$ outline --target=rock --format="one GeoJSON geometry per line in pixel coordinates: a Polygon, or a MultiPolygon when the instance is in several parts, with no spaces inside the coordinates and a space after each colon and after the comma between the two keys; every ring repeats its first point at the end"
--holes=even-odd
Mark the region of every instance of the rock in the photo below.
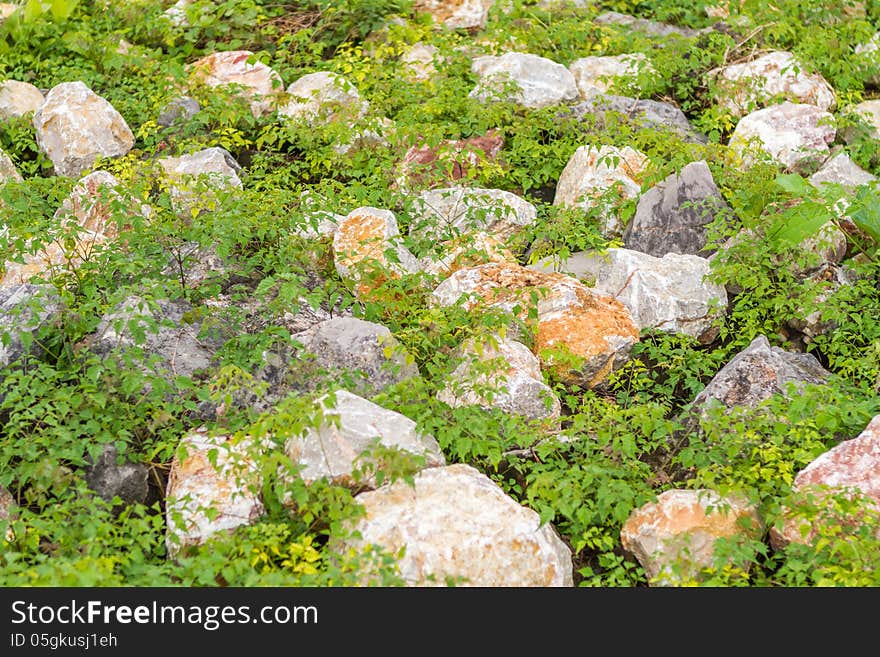
{"type": "Polygon", "coordinates": [[[376,470],[382,466],[382,455],[370,451],[379,446],[408,454],[416,459],[419,469],[445,465],[445,459],[435,439],[417,431],[415,422],[403,415],[386,409],[345,390],[338,390],[315,401],[318,426],[308,426],[301,435],[290,436],[285,445],[285,452],[294,464],[300,467],[298,474],[307,484],[324,479],[333,484],[356,488],[366,487],[371,489],[377,487],[376,470]]]}
{"type": "Polygon", "coordinates": [[[99,356],[122,355],[136,347],[143,349],[143,357],[137,359],[145,367],[166,375],[190,377],[212,366],[212,357],[218,345],[200,337],[203,323],[191,304],[182,300],[159,299],[152,304],[137,296],[132,296],[104,315],[93,333],[83,341],[83,345],[99,356]]]}
{"type": "Polygon", "coordinates": [[[460,269],[495,262],[518,264],[515,255],[508,249],[497,238],[482,232],[466,234],[459,238],[446,241],[440,243],[437,250],[439,254],[436,258],[432,255],[422,258],[422,265],[424,273],[444,279],[460,269]]]}
{"type": "Polygon", "coordinates": [[[639,197],[635,214],[623,234],[623,240],[626,248],[661,257],[669,253],[708,255],[713,251],[706,248],[707,238],[707,226],[714,221],[719,213],[729,209],[720,192],[705,161],[701,160],[685,165],[678,174],[672,174],[639,197]]]}
{"type": "Polygon", "coordinates": [[[729,141],[729,146],[742,160],[743,166],[752,166],[760,156],[766,156],[786,169],[809,174],[816,170],[829,153],[829,146],[835,139],[836,132],[833,122],[833,115],[813,105],[787,102],[752,112],[740,119],[729,141]]]}
{"type": "Polygon", "coordinates": [[[194,99],[186,96],[182,96],[171,101],[162,109],[156,121],[159,126],[165,127],[169,127],[177,123],[185,123],[196,115],[201,109],[200,104],[194,99]]]}
{"type": "Polygon", "coordinates": [[[539,108],[576,101],[580,96],[574,77],[566,67],[549,59],[531,54],[516,52],[509,52],[499,56],[481,56],[472,61],[471,72],[479,77],[477,84],[468,96],[482,101],[503,100],[513,102],[528,108],[539,108]],[[512,96],[507,96],[505,86],[511,82],[515,83],[516,89],[512,96]]]}
{"type": "Polygon", "coordinates": [[[191,65],[190,74],[192,79],[211,87],[226,87],[233,85],[238,88],[250,104],[251,111],[254,117],[259,117],[272,111],[277,103],[277,98],[285,87],[279,74],[270,67],[259,61],[249,61],[255,53],[247,50],[234,50],[213,53],[199,59],[191,65]]]}
{"type": "Polygon", "coordinates": [[[82,230],[68,245],[57,239],[41,245],[36,254],[26,253],[22,255],[22,262],[11,260],[4,263],[5,272],[0,282],[0,288],[28,283],[36,276],[45,279],[68,273],[91,256],[96,248],[107,240],[105,235],[82,230]]]}
{"type": "Polygon", "coordinates": [[[219,532],[231,532],[240,526],[252,523],[265,513],[260,496],[262,480],[253,456],[254,442],[249,438],[234,440],[222,435],[212,436],[204,429],[199,429],[184,436],[171,464],[166,490],[166,547],[169,558],[174,558],[192,546],[200,545],[219,532]]]}
{"type": "Polygon", "coordinates": [[[0,22],[10,17],[14,12],[18,10],[20,6],[18,4],[8,3],[0,3],[0,22]]]}
{"type": "MultiPolygon", "coordinates": [[[[16,511],[16,504],[15,499],[11,493],[4,487],[0,485],[0,523],[10,523],[17,519],[18,515],[16,511]]],[[[11,526],[6,526],[5,537],[8,542],[15,541],[15,535],[11,526]]],[[[1,11],[3,6],[0,6],[1,11]]]]}
{"type": "Polygon", "coordinates": [[[136,209],[134,199],[124,197],[120,192],[121,187],[118,179],[107,171],[97,170],[80,179],[55,213],[54,218],[61,225],[73,227],[76,232],[85,231],[102,235],[111,240],[119,236],[119,227],[117,219],[124,215],[140,214],[144,218],[151,213],[147,205],[136,209]],[[124,213],[121,207],[113,207],[124,205],[130,209],[124,213]]]}
{"type": "Polygon", "coordinates": [[[23,180],[12,161],[6,153],[0,150],[0,186],[7,181],[17,181],[19,182],[23,180]]]}
{"type": "Polygon", "coordinates": [[[395,182],[398,187],[404,189],[412,189],[418,186],[434,187],[447,185],[452,182],[468,177],[482,165],[496,160],[500,154],[504,143],[499,131],[490,129],[485,135],[459,140],[442,140],[435,148],[428,145],[413,146],[407,150],[399,166],[400,171],[395,182]]]}
{"type": "Polygon", "coordinates": [[[691,408],[703,412],[714,406],[720,405],[729,409],[737,407],[754,408],[775,395],[789,395],[788,388],[791,383],[796,390],[807,384],[824,384],[830,375],[812,354],[785,351],[778,347],[771,347],[766,337],[762,335],[754,339],[747,348],[741,351],[719,371],[691,403],[691,408]]]}
{"type": "Polygon", "coordinates": [[[612,25],[630,28],[644,33],[649,36],[656,37],[664,37],[672,35],[688,38],[698,36],[700,31],[644,19],[613,11],[607,11],[593,19],[593,24],[604,25],[612,25]]]}
{"type": "Polygon", "coordinates": [[[400,62],[404,64],[403,71],[417,81],[423,81],[431,79],[437,72],[435,63],[441,60],[438,48],[431,44],[419,43],[414,44],[403,53],[400,58],[400,62]]]}
{"type": "Polygon", "coordinates": [[[193,217],[204,211],[211,211],[216,209],[221,200],[216,191],[227,189],[244,187],[237,173],[242,169],[229,152],[219,147],[213,147],[176,157],[166,157],[158,160],[164,174],[164,182],[170,189],[172,205],[179,215],[193,217]]]}
{"type": "Polygon", "coordinates": [[[588,98],[595,93],[604,93],[612,90],[620,84],[627,84],[631,86],[638,86],[639,77],[654,78],[658,75],[649,58],[642,53],[627,53],[613,56],[590,56],[577,59],[570,63],[568,67],[575,79],[579,92],[583,98],[588,98]]]}
{"type": "Polygon", "coordinates": [[[751,61],[727,66],[718,70],[716,80],[719,86],[718,104],[738,118],[752,111],[765,107],[778,96],[795,103],[811,104],[825,111],[833,111],[836,106],[836,96],[834,90],[820,74],[807,72],[806,68],[792,53],[784,51],[773,51],[751,61]]]}
{"type": "Polygon", "coordinates": [[[341,278],[353,280],[358,284],[357,293],[368,296],[380,284],[389,278],[395,278],[420,271],[420,263],[402,243],[396,219],[392,211],[364,206],[351,211],[339,224],[333,238],[334,267],[341,278]]]}
{"type": "Polygon", "coordinates": [[[53,162],[55,175],[78,178],[93,166],[99,157],[117,157],[127,154],[134,144],[134,136],[123,118],[109,102],[95,93],[81,81],[61,83],[52,88],[46,96],[45,101],[32,117],[38,147],[53,162]]]}
{"type": "Polygon", "coordinates": [[[328,121],[344,118],[363,118],[370,107],[367,102],[361,99],[359,92],[347,79],[335,73],[327,71],[321,71],[302,76],[287,87],[286,92],[290,100],[278,109],[279,115],[312,126],[328,121]]]}
{"type": "Polygon", "coordinates": [[[91,463],[86,468],[86,482],[90,489],[105,501],[110,502],[117,496],[122,500],[123,504],[142,504],[146,502],[149,491],[148,482],[148,476],[149,472],[146,464],[127,462],[120,464],[116,448],[113,444],[106,444],[101,454],[91,463]]]}
{"type": "Polygon", "coordinates": [[[568,273],[593,286],[596,292],[613,297],[624,304],[630,312],[639,330],[654,329],[665,332],[685,334],[696,338],[703,343],[709,343],[716,337],[717,329],[712,325],[727,309],[727,294],[724,286],[709,281],[710,264],[708,260],[695,255],[667,254],[660,258],[627,249],[610,248],[605,252],[577,252],[557,266],[551,257],[532,265],[532,269],[568,273]]]}
{"type": "MultiPolygon", "coordinates": [[[[303,351],[298,358],[311,357],[310,365],[319,368],[329,380],[344,380],[347,388],[358,394],[372,395],[402,381],[419,375],[419,371],[412,357],[387,328],[381,325],[352,317],[339,317],[326,320],[292,336],[293,340],[301,344],[303,351]]],[[[293,369],[303,365],[294,363],[293,369]]]]}
{"type": "MultiPolygon", "coordinates": [[[[650,584],[654,586],[677,586],[700,580],[702,569],[715,567],[714,546],[719,539],[744,542],[759,540],[763,531],[763,524],[755,506],[736,496],[722,496],[708,489],[689,490],[672,488],[660,494],[655,502],[646,504],[632,512],[621,529],[621,541],[623,549],[635,557],[644,569],[650,584]]],[[[748,572],[751,563],[745,561],[734,566],[748,572]]]]}
{"type": "Polygon", "coordinates": [[[29,113],[35,113],[41,107],[45,100],[43,95],[38,88],[31,84],[15,80],[5,80],[0,86],[0,120],[7,120],[11,118],[19,117],[29,113]]]}
{"type": "Polygon", "coordinates": [[[816,172],[809,177],[809,181],[815,186],[819,186],[823,183],[834,183],[843,185],[849,188],[853,188],[876,181],[876,177],[860,167],[845,152],[841,151],[835,155],[828,158],[816,172]]]}
{"type": "Polygon", "coordinates": [[[415,476],[413,485],[401,480],[377,490],[359,494],[356,498],[367,514],[353,525],[356,535],[341,542],[341,549],[361,549],[374,544],[396,555],[403,549],[398,565],[402,577],[411,586],[445,586],[450,579],[457,585],[492,587],[573,587],[571,552],[549,524],[542,525],[538,514],[514,501],[494,482],[471,466],[458,464],[424,470],[415,476]]]}
{"type": "Polygon", "coordinates": [[[561,116],[571,116],[579,120],[587,118],[596,122],[599,130],[609,123],[612,116],[633,126],[638,129],[649,129],[670,131],[686,142],[704,144],[708,141],[706,136],[696,131],[680,109],[669,103],[646,99],[638,99],[615,95],[595,93],[581,102],[565,108],[561,116]]]}
{"type": "Polygon", "coordinates": [[[447,29],[479,30],[485,27],[489,11],[494,4],[494,0],[416,0],[414,7],[415,11],[429,13],[436,23],[442,24],[447,29]]]}
{"type": "Polygon", "coordinates": [[[63,302],[53,286],[24,284],[0,286],[0,368],[4,368],[27,356],[40,354],[42,350],[39,339],[39,334],[57,321],[63,306],[63,302]]]}
{"type": "Polygon", "coordinates": [[[191,0],[178,0],[163,12],[164,17],[174,26],[180,28],[185,28],[190,26],[187,14],[187,10],[191,5],[191,0]]]}
{"type": "Polygon", "coordinates": [[[788,319],[787,325],[801,334],[805,343],[812,342],[817,336],[827,334],[837,328],[838,323],[832,320],[826,320],[822,318],[823,305],[844,285],[850,285],[854,283],[855,277],[849,268],[826,264],[805,278],[819,283],[823,287],[810,302],[799,308],[796,315],[788,319]]]}
{"type": "Polygon", "coordinates": [[[542,369],[552,371],[562,382],[593,388],[601,385],[612,371],[627,361],[633,345],[639,340],[639,331],[626,307],[610,296],[598,294],[572,277],[554,273],[538,272],[516,265],[493,263],[457,271],[433,291],[431,300],[442,307],[456,304],[463,298],[466,309],[474,308],[478,303],[516,313],[519,319],[527,323],[530,317],[537,317],[533,350],[542,362],[542,369]]]}
{"type": "Polygon", "coordinates": [[[462,361],[447,378],[447,383],[438,394],[438,399],[453,407],[476,405],[487,410],[494,408],[532,420],[559,419],[561,412],[560,402],[550,387],[544,383],[539,361],[526,346],[519,342],[496,335],[484,340],[470,339],[459,348],[458,358],[462,361]]]}
{"type": "MultiPolygon", "coordinates": [[[[869,509],[880,513],[880,479],[877,474],[880,470],[880,416],[876,416],[857,437],[843,441],[817,457],[795,476],[792,487],[796,500],[808,503],[813,508],[808,516],[785,509],[783,525],[770,528],[770,540],[772,548],[779,550],[792,542],[809,544],[816,540],[822,527],[834,522],[834,514],[840,515],[840,511],[834,511],[832,501],[822,502],[828,497],[837,494],[861,496],[869,509]]],[[[857,527],[864,522],[873,522],[850,514],[843,518],[843,523],[851,528],[857,527]]],[[[880,528],[875,527],[875,533],[880,539],[880,528]]]]}
{"type": "Polygon", "coordinates": [[[483,232],[504,243],[520,232],[534,224],[537,219],[537,208],[517,194],[498,189],[452,187],[424,191],[414,200],[412,213],[414,217],[409,235],[421,239],[429,239],[433,241],[453,240],[465,235],[483,232]]]}
{"type": "Polygon", "coordinates": [[[636,199],[641,192],[642,176],[649,163],[647,157],[640,152],[627,146],[622,148],[606,145],[598,147],[584,145],[576,150],[561,173],[557,183],[553,204],[561,206],[591,208],[601,203],[605,205],[601,213],[601,233],[607,237],[619,237],[623,229],[619,219],[617,204],[602,198],[609,190],[616,189],[620,199],[636,199]]]}

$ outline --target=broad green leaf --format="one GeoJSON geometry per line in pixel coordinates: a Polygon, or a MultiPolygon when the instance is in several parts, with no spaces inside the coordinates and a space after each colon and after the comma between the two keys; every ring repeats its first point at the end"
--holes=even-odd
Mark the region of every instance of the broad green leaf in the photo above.
{"type": "Polygon", "coordinates": [[[816,191],[814,187],[806,180],[797,174],[780,174],[776,176],[775,182],[781,189],[793,195],[807,198],[815,195],[816,191]]]}
{"type": "Polygon", "coordinates": [[[40,0],[28,0],[24,7],[24,22],[33,22],[43,14],[45,10],[43,4],[40,0]]]}
{"type": "Polygon", "coordinates": [[[809,200],[800,204],[778,216],[768,231],[768,237],[775,243],[784,242],[793,245],[799,244],[808,238],[816,234],[821,227],[831,219],[831,214],[824,205],[809,200]]]}
{"type": "Polygon", "coordinates": [[[51,12],[55,20],[62,20],[68,18],[73,12],[78,4],[79,0],[51,0],[51,12]]]}
{"type": "Polygon", "coordinates": [[[876,191],[868,186],[860,187],[852,204],[848,209],[847,213],[860,229],[867,233],[880,246],[880,200],[876,191]]]}

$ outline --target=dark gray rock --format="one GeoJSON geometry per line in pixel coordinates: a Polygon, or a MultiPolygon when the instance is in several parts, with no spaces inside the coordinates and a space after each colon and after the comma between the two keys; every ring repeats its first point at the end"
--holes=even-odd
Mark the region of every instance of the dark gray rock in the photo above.
{"type": "Polygon", "coordinates": [[[757,336],[746,349],[740,352],[717,373],[691,404],[691,411],[701,411],[718,404],[728,408],[741,407],[754,408],[776,394],[788,395],[788,385],[824,384],[830,375],[813,355],[805,353],[788,352],[778,347],[771,347],[765,336],[757,336]]]}
{"type": "Polygon", "coordinates": [[[38,354],[41,350],[38,338],[40,331],[51,325],[63,308],[62,301],[53,287],[45,285],[21,284],[0,288],[0,368],[8,366],[26,356],[38,354]]]}
{"type": "Polygon", "coordinates": [[[591,116],[598,122],[600,129],[608,122],[607,113],[612,112],[621,116],[629,123],[640,129],[649,129],[668,130],[678,134],[683,141],[704,144],[708,141],[707,137],[695,130],[681,110],[668,103],[646,99],[637,99],[624,96],[598,93],[563,111],[578,119],[591,116]]]}
{"type": "Polygon", "coordinates": [[[157,124],[163,127],[169,127],[176,123],[184,123],[196,115],[200,111],[201,106],[195,99],[185,96],[171,101],[161,111],[157,119],[157,124]]]}
{"type": "Polygon", "coordinates": [[[146,464],[127,462],[120,463],[115,445],[107,444],[100,455],[86,469],[86,481],[89,488],[106,501],[110,502],[117,496],[126,504],[144,503],[147,499],[149,490],[148,481],[148,469],[146,464]]]}
{"type": "Polygon", "coordinates": [[[715,251],[706,247],[708,226],[721,211],[730,210],[720,193],[704,160],[687,164],[679,174],[672,174],[642,195],[638,202],[635,214],[624,232],[623,240],[626,248],[659,257],[672,253],[707,256],[715,251]]]}

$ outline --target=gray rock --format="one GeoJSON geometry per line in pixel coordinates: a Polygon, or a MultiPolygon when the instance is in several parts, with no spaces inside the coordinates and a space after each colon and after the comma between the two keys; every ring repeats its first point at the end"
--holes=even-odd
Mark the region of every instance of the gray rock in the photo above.
{"type": "Polygon", "coordinates": [[[840,184],[849,188],[857,187],[875,181],[877,178],[857,165],[845,152],[841,151],[827,159],[817,171],[808,178],[814,186],[819,186],[824,183],[831,183],[840,184]]]}
{"type": "Polygon", "coordinates": [[[420,467],[432,467],[445,465],[445,459],[435,438],[418,432],[415,422],[403,415],[384,408],[346,390],[339,390],[316,399],[315,406],[320,411],[316,426],[307,426],[301,435],[290,436],[285,445],[285,453],[299,469],[298,474],[307,484],[323,479],[335,484],[357,488],[374,488],[378,485],[374,468],[380,465],[381,457],[368,453],[372,448],[379,446],[403,452],[424,460],[420,467]]]}
{"type": "Polygon", "coordinates": [[[83,342],[92,352],[102,356],[121,355],[137,347],[143,349],[144,367],[155,358],[154,370],[168,375],[192,377],[195,373],[211,368],[214,351],[220,346],[200,336],[203,323],[199,313],[187,301],[162,299],[155,301],[154,308],[140,297],[132,296],[104,316],[93,334],[83,342]]]}
{"type": "Polygon", "coordinates": [[[646,99],[638,99],[615,95],[597,93],[562,111],[562,116],[570,115],[579,120],[589,116],[596,120],[600,129],[608,122],[607,113],[611,112],[621,117],[630,124],[641,129],[652,129],[667,130],[676,133],[683,141],[704,144],[708,141],[707,137],[695,130],[681,110],[668,103],[646,99]]]}
{"type": "Polygon", "coordinates": [[[593,19],[593,24],[606,25],[616,25],[634,29],[653,37],[664,37],[672,35],[688,38],[697,37],[702,31],[644,19],[613,11],[607,11],[593,19]]]}
{"type": "Polygon", "coordinates": [[[700,160],[686,165],[679,174],[672,174],[640,197],[635,214],[624,232],[623,240],[626,248],[661,257],[669,253],[689,254],[706,256],[714,251],[706,248],[707,236],[707,227],[722,210],[729,209],[720,192],[705,161],[700,160]]]}
{"type": "Polygon", "coordinates": [[[184,96],[169,102],[161,111],[157,119],[157,124],[163,127],[169,127],[176,123],[185,123],[197,114],[201,109],[200,104],[195,99],[184,96]]]}
{"type": "Polygon", "coordinates": [[[797,387],[807,384],[824,384],[830,375],[813,355],[805,353],[788,352],[778,347],[771,347],[765,336],[759,336],[744,350],[740,352],[722,368],[696,397],[691,405],[691,410],[703,410],[718,404],[728,408],[740,407],[753,408],[776,394],[787,394],[788,385],[793,384],[797,387]]]}
{"type": "MultiPolygon", "coordinates": [[[[419,370],[411,357],[387,327],[353,317],[338,317],[320,323],[291,337],[304,346],[299,358],[314,358],[309,366],[320,368],[330,380],[344,378],[348,387],[359,394],[371,395],[399,382],[419,375],[419,370]]],[[[292,363],[293,368],[299,367],[298,363],[292,363]]]]}
{"type": "Polygon", "coordinates": [[[6,153],[0,150],[0,186],[7,181],[22,181],[22,178],[12,161],[6,153]]]}
{"type": "Polygon", "coordinates": [[[28,283],[0,288],[0,367],[5,367],[27,356],[41,353],[41,349],[38,339],[39,333],[54,322],[63,308],[63,304],[54,287],[47,285],[34,285],[28,283]]]}
{"type": "Polygon", "coordinates": [[[148,482],[148,467],[143,463],[124,462],[120,465],[116,448],[113,444],[107,444],[100,455],[86,469],[86,484],[105,501],[110,502],[117,496],[126,504],[145,503],[149,491],[148,482]]]}

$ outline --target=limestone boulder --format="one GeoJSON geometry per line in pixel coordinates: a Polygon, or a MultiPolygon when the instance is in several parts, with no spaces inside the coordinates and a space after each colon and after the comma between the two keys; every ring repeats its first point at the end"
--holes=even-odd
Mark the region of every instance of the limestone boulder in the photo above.
{"type": "Polygon", "coordinates": [[[758,336],[719,371],[695,398],[691,405],[692,409],[702,410],[719,405],[728,408],[741,407],[754,408],[774,395],[788,395],[790,384],[796,389],[807,384],[817,385],[824,384],[831,375],[812,354],[786,351],[779,347],[771,346],[765,336],[758,336]]]}
{"type": "Polygon", "coordinates": [[[0,368],[6,367],[29,355],[42,353],[38,335],[59,319],[64,304],[53,286],[23,283],[15,285],[0,286],[0,368]]]}
{"type": "Polygon", "coordinates": [[[571,276],[555,273],[539,272],[518,265],[493,263],[456,271],[433,291],[431,300],[442,307],[462,302],[466,308],[491,307],[514,313],[524,322],[533,324],[534,338],[533,352],[539,357],[543,371],[552,371],[562,382],[592,388],[602,385],[609,374],[628,360],[632,347],[639,340],[639,331],[628,309],[613,297],[597,293],[571,276]]]}
{"type": "Polygon", "coordinates": [[[707,256],[713,252],[707,245],[708,227],[719,214],[730,209],[719,190],[705,161],[700,160],[686,165],[677,173],[672,174],[640,196],[634,215],[624,231],[623,241],[626,248],[658,257],[671,253],[707,256]]]}
{"type": "Polygon", "coordinates": [[[99,157],[117,157],[127,154],[134,144],[134,136],[124,119],[108,101],[94,92],[82,81],[60,83],[52,88],[45,97],[45,101],[35,113],[32,120],[39,149],[52,161],[56,175],[78,178],[94,166],[99,157]]]}
{"type": "Polygon", "coordinates": [[[260,61],[251,61],[254,53],[247,50],[234,50],[211,53],[191,64],[190,75],[192,79],[210,87],[219,87],[236,88],[249,102],[252,114],[259,117],[272,111],[279,95],[284,89],[283,81],[276,71],[260,61]]]}
{"type": "Polygon", "coordinates": [[[341,540],[341,548],[362,549],[371,544],[396,554],[403,549],[403,556],[397,561],[400,574],[409,586],[445,586],[451,583],[460,586],[503,587],[573,587],[571,551],[549,524],[541,524],[538,513],[519,504],[490,479],[471,466],[457,464],[423,470],[415,476],[413,486],[402,480],[376,490],[359,494],[356,499],[364,508],[366,515],[351,526],[360,537],[341,540]]]}
{"type": "Polygon", "coordinates": [[[457,140],[443,140],[435,147],[426,144],[413,146],[408,149],[399,165],[399,171],[395,183],[399,189],[414,189],[418,187],[443,187],[455,181],[468,178],[482,166],[497,160],[505,143],[498,130],[491,130],[483,135],[457,140]]]}
{"type": "Polygon", "coordinates": [[[22,178],[12,161],[6,153],[0,150],[0,186],[7,181],[22,181],[22,178]]]}
{"type": "Polygon", "coordinates": [[[641,77],[649,80],[658,76],[649,58],[642,53],[626,53],[612,56],[591,56],[579,58],[571,62],[568,67],[574,76],[579,92],[583,98],[588,98],[594,94],[612,91],[619,85],[638,88],[641,77]]]}
{"type": "Polygon", "coordinates": [[[659,258],[628,249],[611,248],[603,252],[577,252],[561,263],[549,257],[532,266],[533,269],[560,272],[570,274],[590,285],[599,293],[614,297],[626,306],[640,330],[649,329],[692,336],[704,343],[711,342],[717,334],[714,322],[726,312],[728,298],[724,286],[709,281],[710,261],[699,256],[670,253],[659,258]]]}
{"type": "Polygon", "coordinates": [[[580,96],[574,76],[565,66],[549,59],[528,53],[508,52],[499,56],[488,55],[478,57],[472,61],[471,72],[478,76],[478,82],[468,96],[482,101],[501,100],[510,101],[528,108],[539,108],[577,101],[580,96]]]}
{"type": "Polygon", "coordinates": [[[409,233],[417,238],[435,241],[454,240],[464,235],[483,233],[490,235],[501,243],[505,243],[518,233],[533,225],[537,218],[537,210],[535,206],[516,194],[503,190],[459,186],[434,189],[423,192],[413,201],[413,212],[415,216],[409,233]]]}
{"type": "Polygon", "coordinates": [[[414,7],[416,11],[429,13],[434,21],[448,29],[460,29],[476,31],[485,27],[489,12],[496,0],[416,0],[414,7]]]}
{"type": "MultiPolygon", "coordinates": [[[[770,528],[770,544],[778,550],[793,542],[810,543],[816,539],[822,526],[835,521],[832,504],[822,504],[835,494],[859,495],[870,510],[880,513],[880,424],[880,416],[876,416],[858,436],[841,442],[816,458],[795,476],[792,487],[796,499],[806,500],[810,495],[814,498],[811,505],[815,509],[803,515],[788,509],[781,526],[770,528]]],[[[853,529],[862,523],[874,521],[852,514],[842,518],[836,518],[853,529]]],[[[875,527],[875,532],[880,538],[880,528],[875,527]]]]}
{"type": "Polygon", "coordinates": [[[836,95],[832,87],[820,74],[811,71],[789,51],[773,51],[749,61],[724,67],[717,72],[716,82],[720,85],[718,104],[739,118],[752,111],[765,107],[775,99],[782,98],[795,103],[811,104],[824,111],[833,111],[836,106],[836,95]]]}
{"type": "Polygon", "coordinates": [[[304,75],[289,85],[286,90],[288,101],[280,106],[277,113],[288,120],[313,125],[338,118],[358,119],[366,115],[370,105],[360,95],[356,87],[341,75],[327,71],[320,71],[304,75]]]}
{"type": "Polygon", "coordinates": [[[560,206],[590,208],[601,205],[601,233],[607,237],[619,237],[624,229],[619,216],[618,204],[625,200],[637,198],[640,194],[643,175],[649,163],[648,158],[642,153],[628,146],[620,148],[608,145],[596,146],[585,145],[577,148],[561,173],[557,183],[553,203],[560,206]],[[605,196],[610,192],[615,192],[611,198],[605,196]]]}
{"type": "Polygon", "coordinates": [[[834,141],[836,134],[833,115],[814,105],[788,101],[749,113],[740,119],[727,145],[741,158],[743,166],[751,166],[759,159],[765,157],[785,168],[796,172],[810,174],[814,172],[829,155],[829,145],[834,141]]]}
{"type": "Polygon", "coordinates": [[[427,468],[445,465],[445,459],[435,439],[418,431],[414,421],[401,414],[387,409],[345,390],[337,390],[316,400],[317,418],[301,434],[289,437],[285,444],[285,453],[298,468],[298,476],[308,484],[320,480],[353,488],[375,488],[377,484],[377,470],[382,467],[383,456],[376,448],[383,448],[405,453],[413,458],[414,467],[427,468]]]}
{"type": "Polygon", "coordinates": [[[41,107],[45,100],[41,91],[32,84],[16,80],[5,80],[0,85],[0,120],[5,120],[22,116],[29,113],[34,113],[41,107]]]}
{"type": "Polygon", "coordinates": [[[174,157],[166,157],[158,160],[163,173],[162,184],[169,188],[172,205],[179,215],[193,217],[202,212],[215,210],[221,201],[221,191],[244,187],[238,175],[242,168],[228,151],[220,147],[212,147],[174,157]]]}
{"type": "Polygon", "coordinates": [[[429,80],[436,75],[437,71],[436,64],[441,58],[438,48],[431,44],[419,42],[408,48],[400,57],[400,61],[404,66],[404,72],[414,80],[419,81],[429,80]]]}
{"type": "Polygon", "coordinates": [[[170,469],[165,492],[166,508],[166,547],[169,559],[186,552],[188,548],[202,544],[219,532],[233,532],[236,528],[256,521],[265,511],[260,495],[262,480],[254,457],[255,442],[249,438],[235,439],[221,435],[212,435],[203,428],[185,435],[175,453],[170,469]]]}
{"type": "MultiPolygon", "coordinates": [[[[621,543],[623,548],[639,562],[652,586],[676,586],[701,579],[701,570],[717,566],[714,554],[718,540],[735,541],[754,541],[759,539],[763,531],[763,524],[756,507],[740,497],[729,495],[724,497],[708,489],[671,489],[660,494],[655,502],[647,503],[632,512],[621,529],[621,543]]],[[[750,563],[730,564],[748,572],[750,563]]]]}
{"type": "Polygon", "coordinates": [[[438,399],[453,407],[470,406],[474,405],[487,409],[494,408],[532,420],[554,420],[560,417],[561,409],[560,402],[549,386],[544,382],[539,360],[524,344],[506,337],[492,336],[483,340],[472,338],[460,347],[458,357],[460,363],[450,374],[445,385],[438,394],[438,399]]]}

